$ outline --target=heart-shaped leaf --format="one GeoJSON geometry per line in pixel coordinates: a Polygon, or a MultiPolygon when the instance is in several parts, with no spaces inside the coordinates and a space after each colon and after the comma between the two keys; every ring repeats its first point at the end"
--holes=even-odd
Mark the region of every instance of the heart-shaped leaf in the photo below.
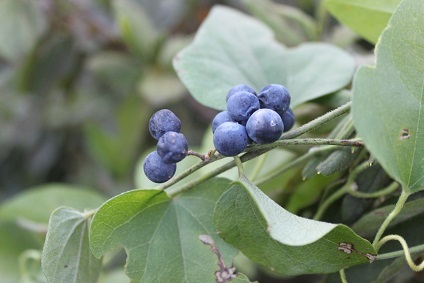
{"type": "Polygon", "coordinates": [[[252,184],[246,178],[242,177],[239,182],[235,183],[220,199],[215,209],[214,216],[214,223],[223,239],[237,248],[254,261],[261,264],[278,273],[286,275],[293,275],[313,273],[331,273],[350,266],[368,262],[374,258],[375,250],[369,242],[355,234],[351,229],[346,226],[316,221],[300,217],[290,213],[282,208],[252,184]]]}
{"type": "Polygon", "coordinates": [[[89,246],[89,217],[78,211],[71,208],[61,207],[52,213],[49,223],[47,236],[44,246],[41,260],[43,272],[49,282],[96,282],[101,270],[101,260],[94,257],[89,246]]]}
{"type": "Polygon", "coordinates": [[[201,241],[200,235],[209,235],[227,268],[231,267],[233,257],[238,251],[224,242],[218,236],[212,222],[212,215],[217,199],[230,187],[230,181],[223,179],[213,179],[171,199],[165,192],[156,190],[136,190],[124,193],[113,198],[100,207],[91,224],[90,242],[93,253],[98,257],[120,245],[124,247],[128,255],[126,271],[132,282],[216,282],[215,273],[222,267],[219,263],[217,254],[211,249],[211,244],[201,241]]]}
{"type": "Polygon", "coordinates": [[[424,81],[424,16],[424,2],[419,0],[406,0],[401,3],[391,19],[387,28],[382,35],[376,51],[376,67],[363,67],[359,69],[354,80],[353,93],[353,120],[359,136],[363,138],[369,151],[376,157],[388,174],[400,183],[405,191],[417,192],[424,189],[424,81]]]}
{"type": "Polygon", "coordinates": [[[242,83],[250,85],[258,91],[268,83],[277,83],[285,85],[289,90],[292,96],[292,106],[321,96],[337,90],[349,83],[354,71],[354,63],[352,58],[345,52],[333,46],[320,43],[305,44],[293,49],[287,49],[276,41],[270,29],[258,21],[233,9],[220,6],[216,6],[211,11],[209,15],[197,32],[194,42],[174,57],[174,66],[179,77],[195,98],[201,103],[209,107],[222,110],[226,109],[226,95],[229,89],[235,85],[242,83]]]}
{"type": "Polygon", "coordinates": [[[327,0],[326,5],[329,11],[339,20],[344,24],[363,37],[373,43],[376,43],[380,35],[386,26],[392,14],[401,0],[375,0],[371,1],[367,0],[327,0]]]}

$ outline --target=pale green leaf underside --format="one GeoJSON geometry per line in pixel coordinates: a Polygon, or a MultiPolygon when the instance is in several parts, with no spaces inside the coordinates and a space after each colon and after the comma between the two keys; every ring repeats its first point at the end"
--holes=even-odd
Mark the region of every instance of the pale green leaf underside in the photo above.
{"type": "Polygon", "coordinates": [[[46,19],[36,1],[26,0],[2,0],[0,3],[0,56],[1,56],[10,60],[15,60],[26,54],[33,48],[37,41],[39,36],[45,31],[47,26],[46,19]]]}
{"type": "Polygon", "coordinates": [[[329,11],[341,22],[366,39],[373,43],[377,43],[378,38],[386,26],[393,12],[396,8],[400,1],[401,0],[375,0],[371,1],[367,0],[327,0],[326,5],[329,11]]]}
{"type": "Polygon", "coordinates": [[[98,257],[120,245],[124,247],[127,253],[126,273],[131,278],[131,282],[215,282],[214,272],[219,269],[217,256],[213,253],[210,246],[203,243],[199,240],[199,236],[206,234],[213,238],[227,266],[231,266],[232,260],[237,251],[218,237],[212,222],[212,213],[217,199],[229,186],[229,181],[224,179],[214,179],[170,200],[164,191],[152,190],[135,190],[120,195],[108,201],[98,210],[92,222],[90,234],[90,241],[93,252],[98,257]]]}
{"type": "Polygon", "coordinates": [[[84,214],[71,208],[61,207],[53,212],[49,222],[48,231],[42,254],[42,268],[48,282],[66,282],[70,283],[87,282],[96,282],[101,270],[101,259],[97,259],[91,252],[89,244],[89,223],[84,214]]]}
{"type": "Polygon", "coordinates": [[[235,10],[221,6],[215,6],[199,29],[193,43],[178,54],[174,59],[174,66],[178,75],[193,96],[200,102],[209,107],[223,110],[227,108],[225,98],[229,89],[235,85],[243,83],[251,86],[258,91],[267,84],[276,83],[285,85],[291,93],[293,107],[301,103],[321,96],[337,90],[349,83],[354,71],[354,63],[352,59],[346,52],[333,46],[321,43],[315,43],[305,44],[293,49],[287,49],[275,40],[271,30],[263,24],[256,20],[235,10]]]}
{"type": "Polygon", "coordinates": [[[387,28],[383,33],[376,50],[377,58],[375,67],[362,67],[356,75],[353,88],[353,118],[355,126],[370,151],[393,178],[402,184],[404,190],[414,192],[424,189],[424,86],[424,16],[424,2],[417,0],[406,0],[401,3],[391,19],[387,28]]]}
{"type": "Polygon", "coordinates": [[[290,275],[313,273],[328,273],[335,272],[342,268],[368,262],[365,253],[375,254],[374,250],[369,242],[358,236],[349,228],[345,226],[315,221],[299,217],[290,213],[282,208],[247,180],[243,178],[241,182],[235,183],[230,190],[223,195],[217,204],[214,215],[214,222],[223,239],[236,247],[252,260],[265,266],[281,274],[290,275]],[[338,249],[341,242],[353,244],[354,249],[360,253],[354,252],[347,254],[338,249]]]}
{"type": "Polygon", "coordinates": [[[36,222],[47,223],[52,212],[60,206],[72,207],[82,211],[85,209],[94,209],[101,205],[105,200],[104,197],[89,188],[65,184],[56,183],[52,183],[31,188],[15,196],[0,206],[0,220],[12,220],[21,219],[30,220],[36,222]],[[36,205],[34,205],[34,200],[36,200],[36,205]]]}

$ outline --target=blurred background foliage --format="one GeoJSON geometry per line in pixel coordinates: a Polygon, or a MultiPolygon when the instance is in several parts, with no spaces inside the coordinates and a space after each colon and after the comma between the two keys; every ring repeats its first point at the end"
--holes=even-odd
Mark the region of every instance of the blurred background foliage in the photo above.
{"type": "MultiPolygon", "coordinates": [[[[0,282],[46,282],[39,269],[40,252],[50,213],[61,204],[80,209],[87,207],[95,208],[109,197],[137,187],[145,178],[136,174],[139,158],[155,145],[147,130],[148,120],[157,109],[166,108],[173,110],[182,121],[183,129],[191,147],[201,148],[204,134],[208,134],[210,144],[209,124],[217,111],[202,106],[191,97],[174,72],[172,65],[173,56],[192,41],[193,35],[214,4],[228,5],[252,15],[272,28],[278,40],[286,46],[295,46],[307,41],[326,41],[347,49],[356,59],[358,64],[373,62],[372,45],[330,17],[322,1],[302,0],[298,1],[242,0],[236,1],[144,0],[0,0],[0,282]]],[[[349,99],[349,92],[341,92],[336,95],[304,104],[296,109],[297,121],[302,124],[349,99]]],[[[296,212],[312,204],[332,179],[316,176],[304,183],[300,192],[304,194],[312,184],[319,187],[305,198],[299,195],[287,201],[290,210],[296,212]]],[[[293,186],[302,182],[301,169],[275,180],[280,184],[293,186]]],[[[122,272],[102,274],[101,282],[125,282],[122,272]]],[[[112,266],[123,266],[125,255],[105,259],[107,271],[112,266]]],[[[331,126],[320,130],[328,133],[331,126]]]]}

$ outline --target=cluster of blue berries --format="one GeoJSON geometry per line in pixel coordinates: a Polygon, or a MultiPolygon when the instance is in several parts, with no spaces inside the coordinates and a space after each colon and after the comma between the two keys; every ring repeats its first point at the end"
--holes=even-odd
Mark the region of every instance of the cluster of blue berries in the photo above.
{"type": "Polygon", "coordinates": [[[244,151],[248,144],[252,141],[259,144],[272,143],[279,139],[282,133],[291,129],[295,122],[295,118],[290,106],[291,97],[286,87],[278,84],[270,84],[261,89],[258,95],[249,85],[241,84],[233,87],[228,93],[226,97],[227,105],[227,111],[219,112],[212,121],[213,140],[216,150],[221,154],[225,156],[234,156],[244,151]]]}
{"type": "Polygon", "coordinates": [[[162,109],[153,114],[149,121],[149,130],[153,138],[158,140],[156,151],[150,153],[146,158],[143,165],[144,172],[149,180],[158,183],[162,183],[167,181],[174,176],[176,169],[176,163],[184,159],[188,153],[188,142],[184,135],[180,133],[181,127],[181,121],[173,112],[167,109],[162,109]]]}

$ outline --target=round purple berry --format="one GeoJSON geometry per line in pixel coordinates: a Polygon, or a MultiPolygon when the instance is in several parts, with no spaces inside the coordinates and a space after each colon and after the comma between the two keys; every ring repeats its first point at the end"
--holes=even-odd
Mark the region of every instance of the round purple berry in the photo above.
{"type": "Polygon", "coordinates": [[[276,111],[277,113],[281,113],[285,111],[289,108],[291,99],[290,95],[286,87],[278,84],[269,84],[260,90],[258,97],[260,103],[260,107],[270,109],[276,111]]]}
{"type": "Polygon", "coordinates": [[[225,122],[217,127],[214,133],[213,138],[214,145],[217,151],[221,154],[225,156],[235,156],[239,154],[244,151],[247,146],[248,142],[248,138],[245,127],[235,122],[225,122]]]}
{"type": "Polygon", "coordinates": [[[173,177],[176,171],[176,163],[165,163],[155,150],[147,156],[144,162],[143,166],[144,172],[148,179],[154,182],[158,183],[162,183],[167,181],[173,177]]]}
{"type": "Polygon", "coordinates": [[[226,99],[227,102],[229,98],[229,97],[233,95],[233,94],[237,92],[244,91],[248,92],[256,96],[256,91],[252,88],[249,86],[245,84],[240,84],[231,88],[227,94],[226,99]]]}
{"type": "Polygon", "coordinates": [[[249,92],[243,91],[235,93],[231,96],[227,102],[227,107],[228,113],[233,120],[242,124],[245,125],[248,119],[254,112],[260,108],[260,105],[257,97],[249,92]]]}
{"type": "Polygon", "coordinates": [[[170,131],[166,133],[160,137],[157,146],[157,153],[162,159],[165,163],[176,163],[182,160],[187,156],[188,150],[188,143],[184,135],[180,133],[170,131]]]}
{"type": "Polygon", "coordinates": [[[246,126],[246,130],[249,137],[255,142],[261,144],[267,143],[271,143],[279,139],[284,129],[284,126],[280,115],[276,112],[270,109],[260,109],[253,113],[247,122],[246,126]]]}
{"type": "Polygon", "coordinates": [[[212,122],[212,132],[215,132],[216,128],[220,125],[225,122],[235,122],[230,116],[228,113],[228,111],[224,111],[217,113],[212,122]]]}
{"type": "Polygon", "coordinates": [[[171,111],[167,109],[163,109],[158,111],[153,114],[149,121],[149,130],[152,136],[157,140],[164,134],[170,131],[176,132],[180,132],[181,128],[181,122],[179,118],[171,111]]]}

